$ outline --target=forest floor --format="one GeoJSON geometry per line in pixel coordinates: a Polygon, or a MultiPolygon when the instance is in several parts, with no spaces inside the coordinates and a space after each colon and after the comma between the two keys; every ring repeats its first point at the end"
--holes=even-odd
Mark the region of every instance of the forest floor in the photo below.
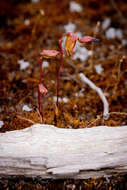
{"type": "MultiPolygon", "coordinates": [[[[127,25],[125,21],[127,14],[127,7],[125,3],[120,1],[116,6],[110,0],[109,3],[94,1],[85,2],[81,0],[77,2],[81,6],[81,10],[73,11],[68,1],[50,1],[45,0],[37,3],[22,1],[16,4],[10,4],[5,1],[1,2],[1,8],[0,49],[0,81],[0,119],[4,124],[0,130],[2,132],[11,130],[22,129],[30,126],[32,122],[41,122],[37,110],[38,106],[37,97],[37,84],[39,80],[39,60],[40,52],[44,49],[54,49],[59,50],[58,41],[61,36],[68,30],[87,35],[95,36],[100,39],[100,43],[86,45],[86,58],[78,54],[77,58],[65,56],[63,70],[61,75],[60,88],[60,93],[59,111],[57,121],[57,126],[64,128],[79,128],[90,127],[98,125],[119,126],[127,124],[127,58],[126,54],[127,50],[127,25]],[[102,89],[109,103],[109,107],[110,115],[109,119],[105,121],[102,116],[103,110],[103,105],[100,98],[95,91],[88,86],[83,84],[79,79],[78,75],[80,72],[84,73],[94,84],[102,89]],[[100,26],[97,27],[97,22],[100,22],[100,26]],[[92,50],[92,55],[89,54],[92,50]],[[28,119],[32,121],[24,120],[28,119]]],[[[56,79],[60,58],[49,60],[44,69],[44,84],[48,90],[47,96],[42,97],[44,111],[44,122],[48,124],[54,124],[54,103],[56,95],[56,79]]]]}
{"type": "MultiPolygon", "coordinates": [[[[39,64],[39,60],[40,52],[44,49],[52,49],[59,50],[58,41],[63,34],[68,31],[72,31],[77,33],[77,35],[88,35],[96,37],[101,40],[99,43],[91,44],[89,43],[82,47],[87,49],[82,50],[85,55],[81,54],[76,57],[64,57],[64,65],[61,76],[60,85],[60,98],[57,121],[57,127],[66,128],[83,128],[101,125],[114,126],[120,126],[127,125],[127,37],[127,5],[126,1],[117,1],[117,5],[114,0],[103,1],[91,0],[88,1],[80,0],[75,1],[81,6],[73,10],[76,5],[72,5],[72,1],[46,0],[36,2],[24,0],[19,1],[14,0],[12,1],[0,1],[0,120],[3,124],[0,128],[0,132],[4,132],[12,130],[22,129],[31,126],[31,124],[40,122],[40,118],[38,114],[38,102],[37,85],[40,77],[39,64]],[[103,105],[98,94],[87,85],[82,84],[79,78],[79,73],[84,73],[94,84],[102,89],[108,101],[109,105],[110,116],[108,120],[103,120],[103,105]]],[[[44,69],[44,84],[48,90],[48,94],[42,97],[44,116],[44,122],[47,124],[55,124],[55,119],[54,104],[56,96],[56,89],[57,73],[59,66],[60,58],[45,60],[44,69]]]]}

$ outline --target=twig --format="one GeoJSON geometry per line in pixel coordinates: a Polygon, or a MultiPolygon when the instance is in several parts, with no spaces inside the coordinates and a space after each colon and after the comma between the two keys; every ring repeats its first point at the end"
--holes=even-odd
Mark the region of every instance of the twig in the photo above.
{"type": "MultiPolygon", "coordinates": [[[[91,50],[92,54],[90,58],[90,63],[89,70],[92,70],[93,68],[94,63],[93,65],[94,62],[93,59],[94,61],[94,43],[92,42],[91,46],[91,50]]],[[[100,24],[101,24],[99,20],[96,25],[95,30],[93,34],[93,36],[95,39],[99,30],[100,24]]]]}
{"type": "Polygon", "coordinates": [[[17,115],[16,116],[16,117],[22,120],[28,121],[29,122],[33,124],[37,123],[35,122],[34,121],[21,116],[17,115]]]}
{"type": "Polygon", "coordinates": [[[103,91],[98,87],[90,80],[82,73],[80,73],[79,76],[82,82],[88,84],[91,88],[97,92],[103,103],[103,108],[104,106],[103,111],[103,116],[104,120],[107,120],[109,117],[109,105],[107,100],[105,96],[104,95],[103,91]]]}
{"type": "Polygon", "coordinates": [[[121,56],[123,57],[119,60],[118,68],[117,81],[114,88],[114,93],[115,95],[118,88],[118,85],[120,81],[120,78],[122,74],[121,69],[121,65],[123,61],[125,58],[125,56],[121,56]]]}
{"type": "Polygon", "coordinates": [[[109,112],[109,115],[115,114],[118,115],[127,115],[127,113],[123,112],[109,112]]]}
{"type": "Polygon", "coordinates": [[[117,5],[118,4],[114,1],[116,0],[110,0],[111,3],[113,8],[117,11],[118,15],[122,22],[123,21],[125,24],[126,22],[126,20],[124,16],[117,5]]]}
{"type": "Polygon", "coordinates": [[[96,119],[93,120],[95,121],[90,122],[87,127],[89,127],[95,123],[97,121],[101,119],[101,115],[98,115],[96,119]]]}

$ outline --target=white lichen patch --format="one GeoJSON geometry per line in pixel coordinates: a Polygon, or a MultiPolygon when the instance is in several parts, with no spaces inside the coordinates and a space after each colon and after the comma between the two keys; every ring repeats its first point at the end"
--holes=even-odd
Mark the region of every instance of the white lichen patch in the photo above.
{"type": "Polygon", "coordinates": [[[49,62],[47,61],[43,61],[42,67],[45,68],[49,66],[49,62]]]}
{"type": "Polygon", "coordinates": [[[123,37],[123,33],[121,29],[117,29],[116,32],[116,36],[118,39],[122,39],[123,37]]]}
{"type": "Polygon", "coordinates": [[[95,65],[95,69],[97,74],[101,75],[101,74],[103,71],[104,70],[101,64],[97,64],[99,65],[95,65]]]}
{"type": "Polygon", "coordinates": [[[32,108],[28,107],[30,106],[24,105],[22,108],[23,111],[28,111],[28,112],[32,111],[32,108]]]}
{"type": "Polygon", "coordinates": [[[110,26],[111,22],[110,18],[106,18],[102,23],[102,29],[105,30],[110,26]]]}
{"type": "Polygon", "coordinates": [[[121,44],[122,42],[122,46],[126,46],[127,44],[127,40],[126,39],[122,39],[121,44]]]}
{"type": "Polygon", "coordinates": [[[70,22],[66,25],[64,25],[65,33],[72,32],[74,32],[76,28],[76,25],[71,22],[70,22]]]}
{"type": "MultiPolygon", "coordinates": [[[[59,102],[63,102],[66,103],[70,100],[68,98],[64,97],[63,98],[59,97],[59,102]]],[[[57,102],[55,101],[57,101],[57,97],[55,96],[53,96],[53,101],[57,102]]]]}
{"type": "Polygon", "coordinates": [[[75,97],[79,98],[84,97],[84,89],[81,89],[81,90],[75,93],[75,97]]]}
{"type": "Polygon", "coordinates": [[[81,12],[83,9],[83,7],[79,4],[74,1],[71,1],[70,4],[70,12],[81,12]]]}
{"type": "Polygon", "coordinates": [[[114,39],[116,37],[115,30],[114,28],[109,28],[106,32],[105,34],[107,39],[114,39]]]}
{"type": "Polygon", "coordinates": [[[73,57],[74,60],[79,59],[82,61],[86,61],[88,58],[88,57],[92,55],[92,51],[89,50],[84,47],[83,47],[78,43],[77,42],[75,49],[75,51],[73,57]]]}
{"type": "Polygon", "coordinates": [[[31,0],[32,3],[37,3],[41,0],[31,0]]]}
{"type": "Polygon", "coordinates": [[[4,122],[0,120],[0,127],[1,129],[4,124],[4,122]]]}
{"type": "Polygon", "coordinates": [[[29,19],[25,19],[24,22],[25,25],[28,26],[30,25],[30,20],[29,19]]]}
{"type": "Polygon", "coordinates": [[[107,39],[115,39],[116,38],[121,40],[123,37],[123,33],[121,29],[116,29],[112,27],[108,29],[105,34],[107,39]]]}
{"type": "Polygon", "coordinates": [[[20,70],[24,70],[29,67],[30,63],[27,61],[22,60],[18,60],[18,64],[20,65],[20,70]]]}

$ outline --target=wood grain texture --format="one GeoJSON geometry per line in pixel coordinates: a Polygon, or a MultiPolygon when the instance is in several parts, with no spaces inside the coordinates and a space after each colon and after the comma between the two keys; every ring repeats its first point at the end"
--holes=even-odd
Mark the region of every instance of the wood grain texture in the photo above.
{"type": "Polygon", "coordinates": [[[105,176],[110,176],[114,175],[118,173],[127,173],[127,126],[119,127],[112,127],[100,126],[91,128],[79,129],[62,129],[49,125],[36,124],[28,128],[18,131],[13,131],[4,133],[0,133],[0,177],[13,175],[18,176],[22,175],[31,177],[35,177],[39,176],[44,179],[45,178],[85,178],[105,176]]]}

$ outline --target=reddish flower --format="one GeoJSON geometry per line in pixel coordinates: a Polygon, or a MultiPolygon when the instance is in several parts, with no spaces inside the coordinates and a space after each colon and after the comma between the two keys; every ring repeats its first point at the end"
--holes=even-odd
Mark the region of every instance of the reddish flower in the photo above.
{"type": "Polygon", "coordinates": [[[76,42],[80,39],[76,36],[77,35],[71,32],[68,33],[63,35],[63,36],[67,36],[65,43],[65,50],[67,55],[72,55],[73,53],[73,52],[76,42]]]}
{"type": "Polygon", "coordinates": [[[57,57],[57,56],[59,53],[59,51],[53,50],[44,50],[39,54],[44,58],[53,58],[57,57]]]}
{"type": "Polygon", "coordinates": [[[85,36],[78,41],[81,43],[94,42],[99,42],[99,39],[89,36],[85,36]]]}
{"type": "Polygon", "coordinates": [[[39,82],[38,86],[39,92],[44,95],[46,95],[48,91],[41,82],[40,84],[39,82]]]}

